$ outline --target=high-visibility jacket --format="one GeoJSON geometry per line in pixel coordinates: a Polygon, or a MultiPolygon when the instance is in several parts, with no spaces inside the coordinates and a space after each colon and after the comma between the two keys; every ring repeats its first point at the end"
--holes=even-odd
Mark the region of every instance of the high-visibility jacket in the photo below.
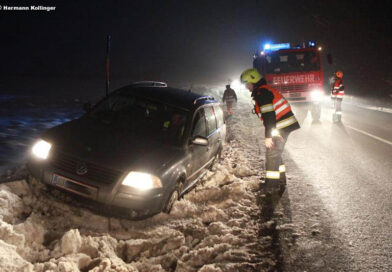
{"type": "Polygon", "coordinates": [[[332,98],[343,99],[345,93],[344,88],[343,82],[341,78],[335,77],[335,82],[333,84],[331,96],[332,98]]]}
{"type": "Polygon", "coordinates": [[[280,92],[272,88],[267,85],[256,86],[252,93],[252,97],[255,102],[255,111],[263,122],[265,127],[265,138],[272,138],[272,130],[276,129],[280,132],[288,133],[301,127],[300,126],[295,117],[287,100],[283,96],[280,92]]]}

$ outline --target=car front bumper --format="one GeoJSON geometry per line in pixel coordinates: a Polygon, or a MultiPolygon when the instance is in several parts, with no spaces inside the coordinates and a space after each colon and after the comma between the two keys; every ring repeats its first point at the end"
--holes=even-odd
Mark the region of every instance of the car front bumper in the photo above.
{"type": "Polygon", "coordinates": [[[147,216],[161,212],[166,200],[164,189],[158,189],[142,192],[117,183],[111,184],[98,184],[90,180],[85,180],[81,177],[74,174],[67,173],[44,164],[43,163],[29,162],[27,168],[32,176],[41,182],[56,189],[72,194],[85,203],[91,202],[87,204],[99,203],[94,210],[102,211],[103,207],[105,211],[116,211],[117,215],[133,218],[147,216]]]}

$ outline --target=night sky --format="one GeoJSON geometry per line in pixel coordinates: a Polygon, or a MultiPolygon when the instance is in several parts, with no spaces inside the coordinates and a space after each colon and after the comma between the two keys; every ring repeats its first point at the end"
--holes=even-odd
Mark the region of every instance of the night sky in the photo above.
{"type": "Polygon", "coordinates": [[[252,55],[262,42],[290,42],[294,44],[309,40],[316,40],[324,49],[324,66],[327,78],[334,69],[343,69],[348,94],[361,94],[374,92],[378,95],[388,94],[391,87],[392,40],[388,1],[312,1],[308,0],[288,1],[162,1],[78,1],[51,1],[47,3],[40,1],[2,1],[0,5],[15,6],[33,5],[56,6],[56,11],[0,11],[0,49],[2,60],[0,67],[0,91],[23,90],[33,78],[35,83],[28,87],[38,91],[54,87],[39,83],[55,79],[61,80],[68,79],[77,80],[104,79],[104,68],[107,33],[112,35],[111,68],[111,83],[139,80],[160,80],[175,84],[224,84],[230,78],[238,78],[242,70],[252,65],[252,55]],[[328,65],[325,56],[328,52],[334,56],[334,65],[328,65]]]}

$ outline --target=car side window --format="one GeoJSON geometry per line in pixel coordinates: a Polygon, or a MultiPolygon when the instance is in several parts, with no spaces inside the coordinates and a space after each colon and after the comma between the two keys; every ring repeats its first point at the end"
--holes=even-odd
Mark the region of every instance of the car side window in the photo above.
{"type": "Polygon", "coordinates": [[[214,106],[214,109],[217,122],[217,127],[220,128],[224,123],[224,115],[222,110],[220,106],[214,106]]]}
{"type": "Polygon", "coordinates": [[[206,122],[204,113],[204,109],[202,109],[196,113],[195,118],[193,123],[192,136],[193,137],[197,136],[201,136],[206,137],[207,135],[206,126],[206,122]]]}
{"type": "Polygon", "coordinates": [[[208,126],[208,135],[209,135],[215,131],[217,127],[216,120],[213,107],[211,106],[205,108],[205,113],[208,126]]]}

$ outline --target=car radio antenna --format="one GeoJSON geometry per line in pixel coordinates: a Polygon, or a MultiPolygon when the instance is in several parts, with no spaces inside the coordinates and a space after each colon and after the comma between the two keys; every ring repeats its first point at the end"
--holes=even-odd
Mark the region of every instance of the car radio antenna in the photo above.
{"type": "Polygon", "coordinates": [[[106,56],[106,95],[107,97],[109,93],[110,77],[110,53],[111,39],[111,35],[107,35],[107,39],[106,56]]]}

